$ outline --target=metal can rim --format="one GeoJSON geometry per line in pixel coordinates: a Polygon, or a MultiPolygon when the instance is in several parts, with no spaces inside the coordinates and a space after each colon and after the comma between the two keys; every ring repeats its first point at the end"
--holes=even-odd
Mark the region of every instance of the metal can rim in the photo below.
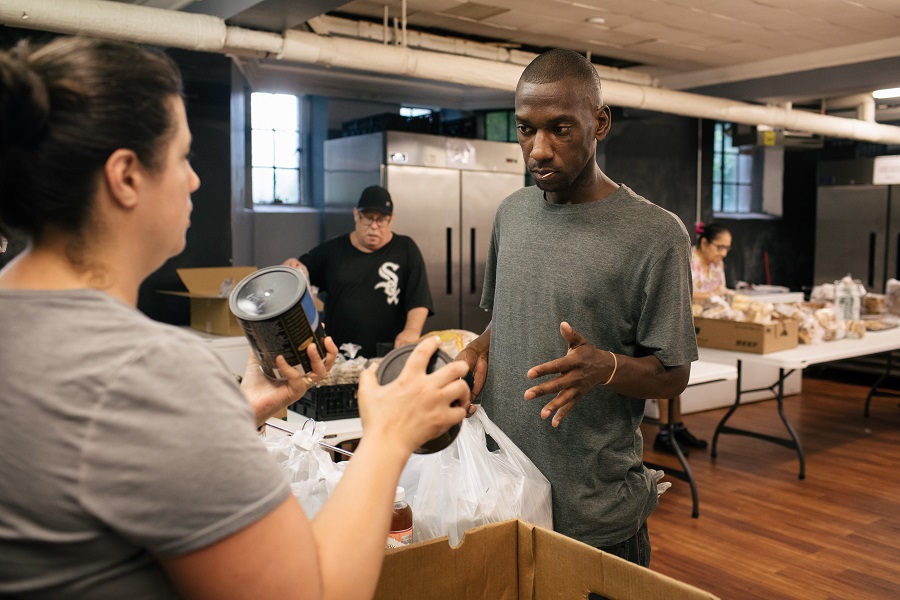
{"type": "Polygon", "coordinates": [[[307,289],[306,277],[296,268],[278,265],[262,268],[248,275],[237,284],[232,291],[229,298],[229,307],[232,313],[240,319],[248,321],[260,321],[272,318],[283,313],[283,310],[277,313],[256,314],[254,315],[249,314],[239,308],[237,302],[241,291],[246,289],[248,284],[259,277],[274,272],[278,272],[285,273],[294,277],[298,283],[296,294],[285,304],[292,306],[299,302],[307,289]]]}

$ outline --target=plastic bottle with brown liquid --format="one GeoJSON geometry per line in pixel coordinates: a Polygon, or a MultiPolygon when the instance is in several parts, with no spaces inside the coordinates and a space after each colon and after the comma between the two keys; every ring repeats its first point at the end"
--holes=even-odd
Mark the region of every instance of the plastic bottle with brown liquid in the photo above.
{"type": "Polygon", "coordinates": [[[413,543],[413,515],[411,507],[407,503],[405,497],[405,489],[397,486],[394,500],[392,521],[386,544],[386,549],[396,548],[413,543]]]}

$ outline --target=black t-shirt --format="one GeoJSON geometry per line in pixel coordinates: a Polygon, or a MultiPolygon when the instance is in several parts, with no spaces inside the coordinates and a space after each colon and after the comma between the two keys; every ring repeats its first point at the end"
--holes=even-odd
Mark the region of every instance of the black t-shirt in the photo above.
{"type": "Polygon", "coordinates": [[[348,233],[322,243],[299,258],[309,272],[310,282],[326,294],[324,305],[324,323],[326,333],[332,337],[337,345],[349,342],[363,346],[359,354],[370,358],[376,356],[376,343],[392,343],[405,324],[408,311],[414,308],[426,307],[429,315],[435,314],[422,256],[414,241],[406,236],[394,234],[390,242],[380,249],[371,253],[362,252],[352,245],[348,233]]]}

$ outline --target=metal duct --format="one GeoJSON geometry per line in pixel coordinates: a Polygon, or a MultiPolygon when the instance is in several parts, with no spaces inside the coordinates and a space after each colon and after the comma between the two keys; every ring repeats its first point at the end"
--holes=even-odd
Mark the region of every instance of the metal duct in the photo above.
{"type": "MultiPolygon", "coordinates": [[[[410,30],[407,34],[407,46],[441,53],[478,58],[497,62],[518,64],[523,67],[531,62],[538,54],[505,48],[495,45],[410,30]]],[[[389,41],[389,30],[384,25],[323,15],[310,19],[307,23],[315,34],[322,35],[333,35],[385,43],[389,41]]],[[[613,80],[642,85],[657,86],[656,79],[648,74],[601,65],[594,65],[603,81],[613,80]]]]}
{"type": "Polygon", "coordinates": [[[0,23],[16,27],[72,34],[81,34],[200,51],[221,52],[225,41],[227,27],[224,21],[215,17],[99,0],[1,0],[0,5],[0,23]]]}
{"type": "MultiPolygon", "coordinates": [[[[374,72],[395,76],[405,76],[513,92],[522,69],[520,65],[348,39],[324,37],[310,33],[289,31],[284,36],[227,26],[224,21],[214,17],[98,0],[4,0],[0,5],[0,22],[11,26],[73,34],[81,34],[226,54],[261,55],[297,62],[374,72]]],[[[604,83],[604,100],[612,105],[750,125],[761,125],[828,136],[889,144],[900,144],[900,127],[771,106],[764,106],[606,79],[604,83]]]]}

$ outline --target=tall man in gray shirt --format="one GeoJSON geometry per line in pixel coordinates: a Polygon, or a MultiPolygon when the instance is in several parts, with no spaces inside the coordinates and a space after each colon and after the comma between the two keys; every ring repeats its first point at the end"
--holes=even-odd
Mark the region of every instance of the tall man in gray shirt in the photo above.
{"type": "Polygon", "coordinates": [[[638,564],[649,566],[650,548],[646,520],[657,504],[656,482],[643,465],[640,426],[646,398],[673,397],[685,389],[697,352],[691,312],[690,240],[681,220],[604,175],[596,161],[596,144],[607,136],[611,124],[610,109],[602,103],[599,76],[589,61],[573,51],[552,50],[539,56],[524,70],[516,89],[515,110],[519,142],[536,186],[520,190],[503,201],[495,217],[481,306],[493,312],[489,328],[459,354],[476,376],[473,389],[492,418],[534,462],[552,484],[554,529],[638,564]]]}

